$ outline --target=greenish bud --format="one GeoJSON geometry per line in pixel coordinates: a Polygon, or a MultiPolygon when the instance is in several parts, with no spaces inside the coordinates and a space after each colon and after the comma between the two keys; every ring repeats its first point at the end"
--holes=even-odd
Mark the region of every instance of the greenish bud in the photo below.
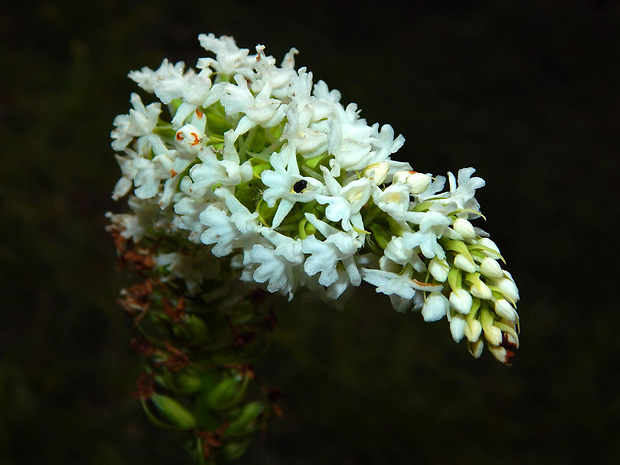
{"type": "Polygon", "coordinates": [[[206,344],[209,340],[209,332],[207,327],[203,319],[196,315],[192,314],[188,314],[184,319],[185,326],[189,335],[189,340],[192,344],[197,345],[202,345],[206,344]]]}
{"type": "Polygon", "coordinates": [[[177,401],[167,396],[157,394],[153,394],[151,400],[162,416],[169,422],[171,427],[184,430],[191,429],[196,426],[196,419],[190,412],[177,401]]]}
{"type": "Polygon", "coordinates": [[[217,410],[222,410],[234,407],[236,405],[243,399],[249,378],[236,373],[234,376],[222,380],[206,393],[206,405],[211,408],[217,410]]]}
{"type": "Polygon", "coordinates": [[[223,458],[227,461],[231,461],[235,460],[243,455],[247,448],[250,442],[250,438],[231,442],[228,442],[221,448],[220,453],[223,458]]]}
{"type": "Polygon", "coordinates": [[[191,393],[199,391],[202,387],[202,382],[200,378],[192,368],[187,368],[175,372],[171,374],[174,387],[181,393],[191,393]]]}
{"type": "Polygon", "coordinates": [[[236,418],[230,422],[228,429],[226,430],[226,434],[236,435],[237,434],[242,434],[252,432],[255,428],[255,422],[258,417],[264,410],[265,406],[263,401],[255,401],[247,404],[238,410],[232,413],[231,416],[236,418]]]}

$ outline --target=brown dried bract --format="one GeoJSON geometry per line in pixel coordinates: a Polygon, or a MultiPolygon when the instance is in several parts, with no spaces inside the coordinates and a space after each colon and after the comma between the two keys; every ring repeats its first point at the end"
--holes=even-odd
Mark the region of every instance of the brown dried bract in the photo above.
{"type": "Polygon", "coordinates": [[[158,366],[161,366],[172,372],[180,370],[188,365],[189,361],[189,357],[185,353],[166,342],[166,347],[168,351],[167,357],[165,361],[159,363],[158,366]]]}
{"type": "Polygon", "coordinates": [[[185,308],[185,297],[181,296],[176,306],[167,298],[162,299],[162,303],[165,311],[167,315],[171,320],[175,322],[179,322],[186,315],[185,308]]]}
{"type": "Polygon", "coordinates": [[[142,337],[132,339],[130,345],[131,349],[137,352],[141,355],[145,357],[149,357],[155,353],[156,349],[148,340],[142,337]]]}
{"type": "Polygon", "coordinates": [[[135,318],[136,325],[146,313],[150,305],[153,288],[151,281],[148,280],[143,283],[132,286],[121,291],[122,298],[118,300],[119,305],[123,308],[128,315],[136,317],[135,318]]]}
{"type": "Polygon", "coordinates": [[[225,432],[229,425],[228,423],[224,423],[222,426],[215,431],[194,431],[195,436],[203,440],[202,448],[203,450],[203,455],[205,459],[212,459],[216,453],[215,449],[221,448],[223,444],[222,438],[225,432]]]}
{"type": "Polygon", "coordinates": [[[149,399],[154,393],[154,384],[153,375],[146,373],[142,373],[136,383],[136,389],[131,395],[132,398],[137,399],[149,399]]]}

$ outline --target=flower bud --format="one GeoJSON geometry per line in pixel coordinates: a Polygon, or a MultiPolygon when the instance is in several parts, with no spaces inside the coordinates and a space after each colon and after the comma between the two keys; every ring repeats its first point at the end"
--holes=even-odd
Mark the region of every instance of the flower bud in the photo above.
{"type": "Polygon", "coordinates": [[[466,324],[464,328],[464,334],[467,339],[471,342],[475,342],[479,340],[482,332],[482,326],[480,322],[476,319],[467,319],[466,324]]]}
{"type": "Polygon", "coordinates": [[[479,339],[475,342],[471,342],[468,344],[468,348],[470,353],[474,358],[478,358],[481,356],[484,346],[482,339],[479,339]]]}
{"type": "Polygon", "coordinates": [[[440,292],[433,292],[427,297],[421,312],[423,317],[426,322],[437,321],[445,316],[449,308],[449,300],[440,292]]]}
{"type": "Polygon", "coordinates": [[[434,257],[430,262],[428,267],[429,271],[435,280],[441,282],[445,282],[448,276],[449,270],[449,265],[445,260],[434,257]]]}
{"type": "Polygon", "coordinates": [[[413,171],[400,171],[395,173],[393,177],[393,183],[404,183],[408,184],[409,188],[411,194],[417,195],[425,191],[429,185],[431,181],[431,177],[425,174],[413,171]]]}
{"type": "Polygon", "coordinates": [[[241,457],[245,452],[250,442],[250,438],[245,438],[239,440],[227,441],[220,450],[221,457],[227,462],[225,463],[231,462],[241,457]]]}
{"type": "Polygon", "coordinates": [[[452,307],[458,312],[462,314],[469,314],[472,306],[473,301],[472,297],[470,293],[464,289],[460,288],[461,289],[455,289],[450,295],[449,301],[452,307]]]}
{"type": "Polygon", "coordinates": [[[364,176],[374,181],[378,185],[382,185],[387,177],[390,165],[386,160],[385,162],[377,163],[367,166],[363,173],[364,176]]]}
{"type": "Polygon", "coordinates": [[[416,195],[420,194],[425,191],[428,187],[431,181],[431,177],[425,174],[416,172],[410,175],[407,179],[407,183],[410,187],[411,194],[416,195]]]}
{"type": "Polygon", "coordinates": [[[481,280],[478,274],[474,276],[476,277],[471,280],[471,286],[470,291],[472,295],[479,298],[483,300],[488,300],[492,299],[492,292],[488,286],[481,280]]]}
{"type": "Polygon", "coordinates": [[[519,301],[519,293],[518,289],[516,285],[512,279],[508,278],[501,278],[494,283],[497,288],[507,297],[514,302],[519,301]]]}
{"type": "Polygon", "coordinates": [[[190,429],[196,427],[196,420],[192,414],[176,400],[166,396],[158,394],[153,394],[151,400],[161,414],[173,427],[184,430],[190,429]]]}
{"type": "Polygon", "coordinates": [[[231,417],[234,418],[230,423],[225,433],[235,435],[253,431],[254,422],[263,411],[265,407],[264,403],[261,401],[255,401],[247,404],[236,411],[231,413],[231,417]]]}
{"type": "Polygon", "coordinates": [[[499,258],[501,255],[499,249],[495,243],[489,238],[485,237],[477,240],[477,244],[491,250],[489,251],[484,251],[484,254],[493,258],[499,258]]]}
{"type": "Polygon", "coordinates": [[[510,357],[508,356],[508,352],[503,346],[499,346],[489,345],[489,350],[496,359],[502,363],[509,364],[510,360],[510,357]]]}
{"type": "Polygon", "coordinates": [[[454,260],[454,265],[458,268],[469,273],[473,273],[477,271],[476,265],[470,258],[463,254],[457,254],[454,260]]]}
{"type": "Polygon", "coordinates": [[[473,226],[468,220],[461,218],[456,218],[453,222],[452,228],[456,232],[465,240],[469,240],[476,239],[477,235],[473,226]]]}
{"type": "Polygon", "coordinates": [[[454,341],[458,343],[462,340],[465,335],[465,328],[467,324],[466,318],[458,313],[451,318],[450,323],[450,330],[454,341]]]}
{"type": "Polygon", "coordinates": [[[484,257],[480,265],[480,272],[485,276],[492,278],[498,279],[503,277],[503,272],[501,267],[497,260],[490,257],[484,257]]]}
{"type": "Polygon", "coordinates": [[[502,318],[506,319],[506,320],[514,322],[518,319],[518,315],[516,311],[512,305],[508,301],[504,299],[498,299],[495,303],[495,313],[502,318]]]}
{"type": "Polygon", "coordinates": [[[497,327],[493,325],[487,325],[489,326],[483,327],[485,335],[485,337],[489,343],[496,346],[501,344],[503,336],[502,335],[502,331],[497,327]]]}
{"type": "Polygon", "coordinates": [[[247,384],[248,378],[238,374],[221,381],[212,388],[206,395],[206,405],[211,408],[217,410],[227,409],[233,407],[241,401],[244,395],[247,384]]]}

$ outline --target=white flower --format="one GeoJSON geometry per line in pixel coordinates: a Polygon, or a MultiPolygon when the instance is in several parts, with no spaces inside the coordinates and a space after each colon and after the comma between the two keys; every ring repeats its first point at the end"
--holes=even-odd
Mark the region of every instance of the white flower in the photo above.
{"type": "Polygon", "coordinates": [[[274,170],[266,170],[261,173],[261,180],[268,187],[263,194],[263,198],[269,207],[273,207],[279,199],[278,207],[272,222],[272,228],[277,228],[292,209],[296,202],[307,202],[314,199],[317,193],[322,191],[323,184],[313,178],[300,176],[299,170],[294,146],[288,145],[278,153],[274,153],[269,160],[274,170]]]}
{"type": "Polygon", "coordinates": [[[329,137],[329,151],[334,154],[336,160],[345,170],[359,170],[364,169],[370,163],[372,146],[371,146],[373,131],[371,127],[367,125],[364,119],[359,118],[356,104],[349,104],[346,109],[341,106],[335,106],[335,113],[329,137]]]}
{"type": "Polygon", "coordinates": [[[216,204],[209,205],[199,216],[199,220],[206,228],[201,236],[201,241],[206,245],[215,244],[212,251],[214,255],[219,257],[229,255],[234,247],[242,247],[246,249],[255,243],[258,239],[258,233],[260,226],[257,220],[258,213],[248,211],[227,189],[220,188],[215,192],[226,200],[226,207],[216,204]]]}
{"type": "Polygon", "coordinates": [[[189,177],[183,187],[186,192],[198,197],[204,196],[214,186],[220,184],[226,186],[234,186],[242,182],[251,179],[252,175],[251,166],[248,162],[241,166],[236,161],[226,160],[219,160],[215,152],[210,147],[206,147],[200,152],[199,156],[202,162],[195,165],[189,170],[189,177]]]}
{"type": "Polygon", "coordinates": [[[197,67],[201,68],[212,67],[216,72],[225,76],[232,76],[240,74],[249,79],[253,78],[253,66],[255,62],[255,56],[249,56],[249,49],[239,49],[234,39],[228,36],[224,36],[217,38],[211,33],[209,34],[200,34],[198,38],[201,46],[208,51],[216,53],[216,59],[208,58],[201,58],[198,62],[197,67]]]}
{"type": "Polygon", "coordinates": [[[273,127],[278,124],[283,120],[285,113],[280,101],[275,99],[270,98],[271,94],[271,86],[267,83],[255,97],[250,91],[246,79],[242,76],[238,74],[235,78],[236,85],[226,83],[222,85],[225,92],[220,99],[225,108],[227,114],[232,115],[240,113],[244,114],[243,118],[238,123],[234,133],[233,141],[252,128],[258,125],[267,128],[273,127]]]}
{"type": "Polygon", "coordinates": [[[342,223],[342,228],[346,231],[352,231],[356,229],[358,233],[364,229],[364,225],[360,211],[363,206],[368,202],[371,192],[371,182],[366,178],[356,180],[349,183],[343,188],[340,184],[326,168],[322,166],[326,188],[330,195],[316,195],[316,200],[321,204],[328,204],[325,214],[328,220],[337,223],[342,223]]]}
{"type": "Polygon", "coordinates": [[[408,212],[410,202],[409,187],[403,184],[392,184],[383,190],[376,188],[373,193],[373,200],[378,207],[396,219],[401,219],[406,212],[408,212]]]}
{"type": "Polygon", "coordinates": [[[315,122],[315,113],[316,105],[312,105],[309,99],[305,102],[301,102],[296,99],[286,107],[286,114],[287,122],[284,128],[283,136],[292,144],[296,147],[297,151],[305,157],[310,157],[319,155],[327,150],[328,137],[325,131],[329,132],[329,127],[320,127],[325,126],[325,122],[315,122]]]}
{"type": "Polygon", "coordinates": [[[259,283],[263,283],[267,282],[267,290],[273,293],[278,292],[284,295],[288,295],[290,301],[293,297],[294,291],[297,287],[298,281],[301,275],[297,268],[300,268],[300,263],[295,261],[290,260],[276,248],[260,244],[255,244],[249,251],[244,254],[244,264],[246,267],[244,274],[251,274],[253,281],[259,283]],[[258,265],[256,268],[252,269],[252,265],[258,265]]]}
{"type": "Polygon", "coordinates": [[[123,151],[131,141],[136,137],[141,147],[157,149],[157,153],[162,153],[163,149],[163,144],[159,138],[152,133],[157,124],[159,115],[161,112],[161,103],[152,103],[145,107],[139,95],[133,92],[130,99],[131,103],[134,108],[130,110],[128,115],[120,115],[115,118],[113,123],[115,127],[111,134],[112,142],[112,148],[117,151],[123,151]]]}
{"type": "Polygon", "coordinates": [[[354,256],[361,245],[359,240],[344,232],[339,231],[318,219],[312,214],[306,212],[306,218],[325,237],[325,241],[320,241],[314,236],[310,236],[305,239],[302,245],[303,252],[312,255],[306,259],[304,268],[308,275],[312,276],[320,272],[319,283],[324,286],[329,286],[336,282],[338,278],[336,271],[337,261],[342,262],[352,285],[358,287],[361,283],[361,277],[354,256]]]}
{"type": "Polygon", "coordinates": [[[205,229],[206,227],[199,221],[199,215],[206,209],[210,202],[198,200],[191,197],[187,196],[180,199],[174,206],[174,212],[178,215],[175,219],[175,224],[178,228],[190,231],[189,232],[188,239],[192,242],[197,243],[201,242],[200,237],[205,229]]]}

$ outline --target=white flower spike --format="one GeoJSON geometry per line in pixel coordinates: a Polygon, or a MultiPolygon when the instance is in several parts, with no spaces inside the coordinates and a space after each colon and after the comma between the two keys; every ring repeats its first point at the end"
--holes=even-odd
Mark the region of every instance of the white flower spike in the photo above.
{"type": "Polygon", "coordinates": [[[453,340],[467,339],[471,354],[479,356],[486,342],[493,356],[508,364],[518,344],[519,318],[515,308],[520,295],[512,276],[499,265],[503,258],[494,242],[471,221],[482,216],[474,193],[486,183],[469,168],[462,169],[446,178],[416,171],[407,163],[390,159],[405,142],[390,125],[367,125],[356,104],[342,105],[340,92],[328,89],[323,81],[313,84],[312,74],[303,68],[296,71],[294,61],[297,50],[291,49],[279,67],[262,45],[256,46],[256,54],[237,46],[233,38],[202,34],[199,43],[215,56],[198,59],[196,70],[164,60],[158,70],[144,68],[129,75],[150,96],[148,105],[136,94],[131,95],[132,110],[115,118],[112,142],[122,174],[112,194],[116,200],[128,195],[131,214],[110,215],[113,230],[123,237],[151,244],[176,244],[177,250],[161,250],[157,262],[170,281],[185,279],[192,294],[199,295],[205,265],[195,257],[216,256],[232,271],[239,267],[242,279],[289,298],[304,290],[320,294],[326,299],[339,299],[364,282],[376,287],[376,291],[389,296],[397,310],[420,309],[425,321],[449,320],[453,340]]]}

